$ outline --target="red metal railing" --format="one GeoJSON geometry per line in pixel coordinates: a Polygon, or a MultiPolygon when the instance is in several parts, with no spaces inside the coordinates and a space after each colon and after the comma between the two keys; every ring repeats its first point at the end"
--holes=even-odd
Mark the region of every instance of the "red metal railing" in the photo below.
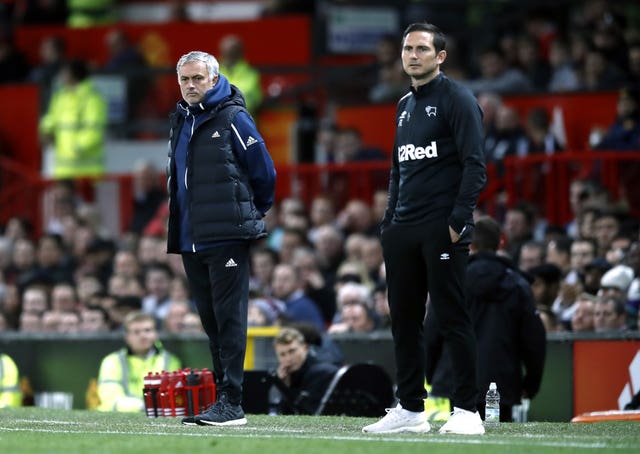
{"type": "MultiPolygon", "coordinates": [[[[640,217],[640,152],[585,152],[564,152],[553,156],[537,155],[521,158],[506,158],[500,166],[488,165],[488,182],[480,197],[479,205],[489,214],[496,215],[500,208],[512,206],[522,201],[529,201],[537,206],[541,215],[551,224],[562,225],[571,219],[568,194],[570,182],[575,178],[589,178],[599,181],[610,193],[614,201],[624,197],[628,202],[633,216],[640,217]]],[[[278,177],[276,191],[276,200],[291,196],[297,196],[309,204],[316,194],[323,193],[333,197],[338,207],[350,199],[358,198],[369,202],[375,190],[386,190],[388,182],[389,162],[363,162],[340,165],[291,164],[278,166],[278,177]]],[[[0,226],[13,216],[21,216],[32,222],[38,235],[43,224],[43,195],[52,180],[43,179],[36,173],[19,165],[7,158],[0,158],[0,226]]],[[[116,182],[118,189],[113,208],[120,213],[120,227],[124,232],[132,215],[133,186],[131,175],[106,175],[101,181],[116,182]]],[[[85,198],[92,201],[92,182],[84,179],[79,185],[85,198]]]]}

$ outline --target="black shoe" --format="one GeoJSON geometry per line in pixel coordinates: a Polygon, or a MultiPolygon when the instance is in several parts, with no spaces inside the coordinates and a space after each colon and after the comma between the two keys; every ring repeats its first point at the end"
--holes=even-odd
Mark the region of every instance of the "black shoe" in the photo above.
{"type": "Polygon", "coordinates": [[[197,425],[195,418],[195,416],[187,416],[182,419],[181,422],[184,425],[190,426],[194,426],[197,425]]]}
{"type": "Polygon", "coordinates": [[[218,400],[206,411],[201,414],[194,417],[196,424],[201,425],[228,426],[243,425],[247,423],[242,407],[239,405],[229,403],[226,394],[222,394],[218,400]]]}

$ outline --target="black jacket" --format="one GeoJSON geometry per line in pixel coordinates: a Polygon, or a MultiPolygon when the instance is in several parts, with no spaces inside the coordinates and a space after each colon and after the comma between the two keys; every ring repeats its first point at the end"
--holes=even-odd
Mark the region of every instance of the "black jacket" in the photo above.
{"type": "Polygon", "coordinates": [[[399,100],[396,115],[396,132],[393,151],[388,204],[382,227],[391,222],[414,224],[444,218],[455,231],[460,233],[466,225],[473,225],[472,214],[478,197],[486,182],[486,171],[484,153],[484,135],[482,123],[482,112],[470,91],[441,73],[432,81],[412,91],[399,100]]]}
{"type": "MultiPolygon", "coordinates": [[[[478,404],[482,404],[490,382],[496,382],[503,405],[516,405],[523,394],[532,399],[539,390],[543,372],[546,350],[546,333],[537,312],[529,283],[509,259],[490,253],[476,253],[469,258],[465,287],[477,340],[477,383],[479,391],[478,404]]],[[[451,397],[451,368],[447,352],[442,350],[442,340],[437,333],[437,321],[430,310],[426,319],[427,358],[426,375],[435,396],[451,397]]]]}
{"type": "MultiPolygon", "coordinates": [[[[263,214],[269,208],[273,193],[273,187],[265,194],[254,192],[247,169],[241,164],[233,149],[231,124],[239,112],[247,112],[241,93],[234,87],[230,85],[230,94],[218,103],[202,104],[188,108],[193,111],[204,105],[206,110],[199,114],[189,141],[185,174],[176,175],[176,149],[186,115],[178,111],[171,116],[171,133],[168,172],[169,209],[168,240],[168,253],[178,253],[188,249],[184,247],[184,243],[193,243],[194,247],[207,247],[219,242],[256,239],[267,235],[263,214]],[[178,192],[178,183],[188,186],[188,191],[178,192]],[[180,209],[180,204],[188,209],[180,209]]],[[[182,147],[188,139],[182,138],[182,147]]],[[[273,164],[269,158],[267,163],[273,164]]]]}
{"type": "Polygon", "coordinates": [[[315,414],[328,387],[339,368],[338,366],[333,363],[319,360],[310,350],[305,361],[300,369],[291,374],[291,381],[289,387],[285,384],[276,376],[273,377],[276,385],[281,392],[282,396],[279,405],[279,413],[284,414],[315,414]]]}

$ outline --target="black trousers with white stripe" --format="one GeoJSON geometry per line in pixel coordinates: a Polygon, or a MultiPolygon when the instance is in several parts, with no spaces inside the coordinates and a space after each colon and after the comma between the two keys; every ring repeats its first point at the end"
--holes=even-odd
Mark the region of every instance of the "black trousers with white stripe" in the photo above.
{"type": "Polygon", "coordinates": [[[429,309],[434,311],[439,324],[445,345],[449,350],[453,364],[453,406],[475,412],[476,393],[476,354],[475,337],[468,307],[464,298],[464,279],[468,257],[468,232],[457,244],[451,242],[446,218],[415,225],[391,224],[382,231],[382,240],[396,362],[397,396],[403,408],[412,411],[423,411],[426,394],[424,385],[425,379],[424,326],[427,299],[429,298],[429,309]]]}
{"type": "Polygon", "coordinates": [[[218,396],[225,392],[231,404],[240,404],[242,400],[242,390],[244,363],[246,348],[250,266],[249,255],[249,242],[212,247],[195,253],[183,253],[182,258],[187,276],[192,297],[196,304],[203,327],[208,337],[218,396]]]}

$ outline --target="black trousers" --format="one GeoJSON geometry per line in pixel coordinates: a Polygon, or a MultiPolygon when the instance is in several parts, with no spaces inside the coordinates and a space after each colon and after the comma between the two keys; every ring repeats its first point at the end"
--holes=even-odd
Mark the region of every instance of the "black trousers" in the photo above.
{"type": "Polygon", "coordinates": [[[243,373],[247,339],[247,327],[249,284],[249,242],[212,247],[195,253],[183,253],[182,258],[192,296],[196,304],[203,327],[208,337],[218,395],[225,392],[231,404],[240,404],[242,400],[243,373]]]}
{"type": "Polygon", "coordinates": [[[446,218],[415,225],[389,224],[382,233],[382,242],[386,271],[386,276],[396,363],[397,396],[403,408],[412,411],[423,411],[427,393],[425,389],[425,358],[423,321],[425,317],[427,297],[430,301],[429,310],[434,310],[440,325],[441,333],[452,357],[453,374],[451,378],[453,385],[452,405],[471,411],[476,410],[476,352],[475,337],[468,307],[464,298],[464,279],[468,257],[468,242],[451,243],[446,218]]]}

